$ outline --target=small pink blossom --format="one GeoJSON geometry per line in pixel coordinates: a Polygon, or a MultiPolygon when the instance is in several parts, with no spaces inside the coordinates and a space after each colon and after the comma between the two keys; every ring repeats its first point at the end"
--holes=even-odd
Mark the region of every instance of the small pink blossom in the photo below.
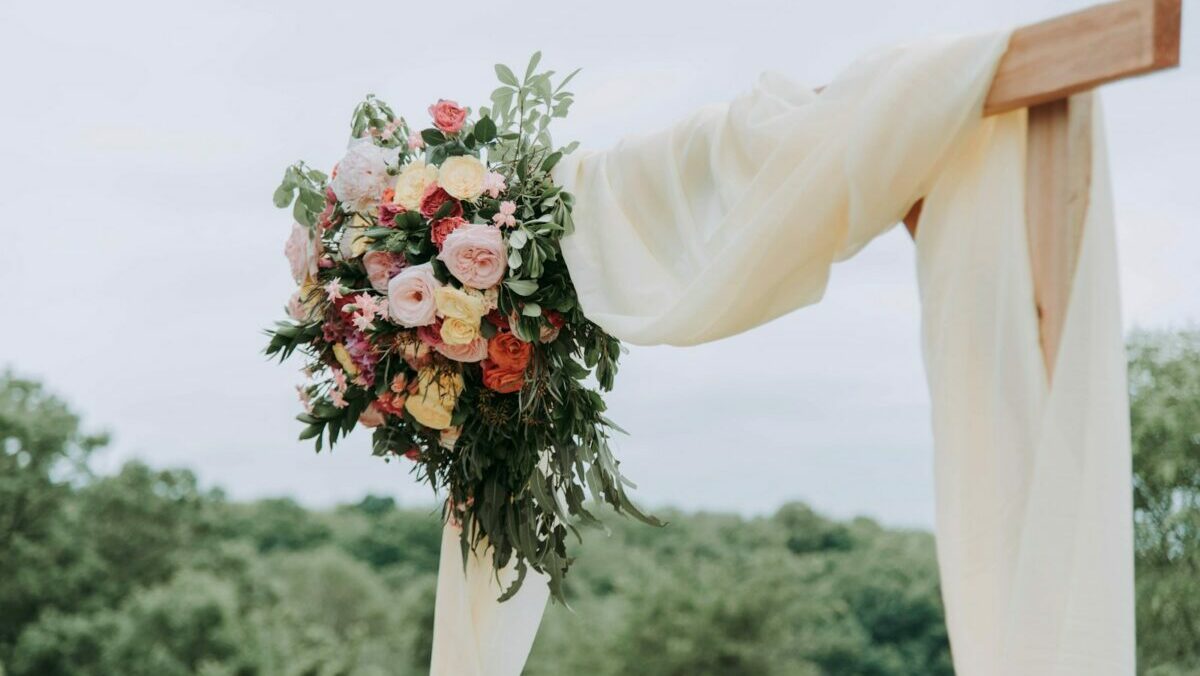
{"type": "Polygon", "coordinates": [[[343,296],[341,282],[340,278],[335,278],[325,285],[324,289],[330,300],[335,301],[341,299],[343,296]]]}
{"type": "Polygon", "coordinates": [[[343,370],[338,368],[333,368],[331,369],[334,382],[334,387],[333,391],[344,393],[347,388],[347,382],[345,374],[343,370]]]}
{"type": "Polygon", "coordinates": [[[352,321],[355,327],[361,331],[366,331],[374,328],[373,315],[362,313],[356,313],[353,318],[352,321]]]}
{"type": "Polygon", "coordinates": [[[493,171],[490,171],[485,174],[483,181],[483,186],[484,192],[493,198],[497,198],[506,188],[506,183],[503,175],[493,171]]]}
{"type": "Polygon", "coordinates": [[[418,131],[412,131],[409,135],[407,141],[408,148],[411,150],[418,150],[425,147],[425,142],[418,131]]]}
{"type": "Polygon", "coordinates": [[[296,388],[300,400],[306,412],[311,414],[313,411],[313,407],[310,394],[306,386],[297,385],[296,388]]]}
{"type": "Polygon", "coordinates": [[[514,202],[506,200],[500,203],[498,212],[493,217],[493,221],[496,225],[512,227],[516,225],[516,220],[514,216],[516,210],[516,206],[514,202]]]}
{"type": "Polygon", "coordinates": [[[348,406],[348,402],[346,401],[342,392],[334,390],[330,392],[330,399],[334,407],[340,409],[348,406]]]}

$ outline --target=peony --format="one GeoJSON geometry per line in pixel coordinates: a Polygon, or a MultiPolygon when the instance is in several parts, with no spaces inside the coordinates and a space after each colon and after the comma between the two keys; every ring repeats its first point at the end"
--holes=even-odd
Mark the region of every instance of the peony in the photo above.
{"type": "Polygon", "coordinates": [[[441,430],[450,426],[454,407],[464,386],[463,376],[459,373],[431,368],[425,368],[418,373],[417,392],[406,399],[405,407],[409,414],[419,423],[432,429],[441,430]]]}
{"type": "Polygon", "coordinates": [[[385,413],[374,401],[359,415],[358,423],[367,428],[374,428],[382,426],[386,421],[385,413]]]}
{"type": "Polygon", "coordinates": [[[468,222],[458,216],[450,216],[434,221],[431,225],[431,230],[430,234],[431,240],[440,252],[446,238],[452,232],[468,222]]]}
{"type": "Polygon", "coordinates": [[[465,345],[477,339],[480,335],[480,322],[478,318],[471,320],[466,320],[454,318],[447,318],[442,323],[440,334],[443,343],[450,345],[465,345]]]}
{"type": "Polygon", "coordinates": [[[387,288],[389,312],[393,320],[405,327],[416,327],[431,324],[436,318],[436,309],[435,292],[440,285],[434,276],[432,266],[428,263],[407,268],[391,279],[387,288]]]}
{"type": "Polygon", "coordinates": [[[453,134],[460,131],[465,121],[468,110],[460,106],[456,102],[451,100],[439,99],[437,103],[429,107],[428,111],[433,120],[435,126],[444,133],[453,134]]]}
{"type": "Polygon", "coordinates": [[[467,363],[477,363],[488,357],[488,341],[481,336],[477,336],[473,341],[460,345],[452,345],[444,342],[434,347],[435,351],[452,360],[467,363]]]}
{"type": "Polygon", "coordinates": [[[368,138],[353,143],[337,166],[337,171],[330,185],[338,199],[348,210],[361,213],[372,213],[379,204],[383,192],[388,186],[390,180],[387,170],[387,163],[395,161],[398,153],[396,149],[387,149],[377,146],[368,138]]]}
{"type": "Polygon", "coordinates": [[[438,185],[445,189],[450,195],[460,200],[473,201],[483,193],[486,168],[477,158],[469,155],[448,157],[439,168],[438,185]]]}
{"type": "Polygon", "coordinates": [[[506,268],[506,253],[504,240],[500,231],[495,227],[483,224],[467,224],[457,229],[446,237],[438,259],[444,262],[451,273],[464,285],[482,290],[496,285],[503,278],[506,268]]]}
{"type": "Polygon", "coordinates": [[[434,293],[438,312],[444,317],[477,322],[488,310],[482,295],[474,295],[452,286],[443,286],[434,293]]]}
{"type": "Polygon", "coordinates": [[[387,293],[389,281],[403,270],[408,265],[404,255],[382,251],[370,251],[365,254],[362,259],[369,281],[374,289],[382,293],[387,293]]]}
{"type": "Polygon", "coordinates": [[[308,277],[315,279],[318,272],[318,261],[321,251],[320,240],[313,237],[309,229],[299,224],[295,224],[285,245],[285,255],[288,259],[292,275],[297,284],[302,284],[308,277]]]}
{"type": "Polygon", "coordinates": [[[507,332],[499,332],[489,340],[489,360],[502,369],[510,371],[523,371],[527,366],[532,353],[532,345],[521,340],[511,333],[507,332]]]}
{"type": "Polygon", "coordinates": [[[445,203],[450,203],[450,210],[444,215],[454,217],[461,217],[463,213],[462,205],[451,197],[444,189],[436,185],[432,184],[427,187],[420,204],[420,211],[423,217],[433,219],[445,203]]]}
{"type": "Polygon", "coordinates": [[[439,169],[433,165],[429,165],[419,159],[403,167],[397,177],[394,187],[394,201],[407,210],[417,210],[428,186],[436,184],[439,169]]]}
{"type": "Polygon", "coordinates": [[[494,391],[501,393],[513,393],[522,389],[524,382],[524,371],[511,371],[500,368],[489,360],[485,360],[482,364],[483,378],[484,385],[494,391]]]}

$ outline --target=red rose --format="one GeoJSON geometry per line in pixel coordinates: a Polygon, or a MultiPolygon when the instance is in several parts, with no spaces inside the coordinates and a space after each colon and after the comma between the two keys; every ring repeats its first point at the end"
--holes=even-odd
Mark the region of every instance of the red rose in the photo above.
{"type": "Polygon", "coordinates": [[[513,393],[522,389],[524,382],[524,370],[514,371],[503,369],[490,360],[484,360],[482,364],[483,376],[483,382],[485,386],[494,391],[501,393],[513,393]]]}
{"type": "Polygon", "coordinates": [[[519,372],[523,371],[528,364],[532,351],[532,345],[519,339],[513,334],[509,332],[500,332],[491,338],[488,347],[488,359],[501,369],[508,371],[519,372]]]}
{"type": "Polygon", "coordinates": [[[467,109],[460,106],[454,101],[439,99],[437,103],[429,107],[428,111],[432,118],[435,126],[443,132],[449,134],[453,134],[459,132],[463,126],[467,115],[467,109]]]}
{"type": "Polygon", "coordinates": [[[440,251],[447,236],[455,230],[467,222],[460,216],[450,216],[434,221],[431,225],[431,239],[439,251],[440,251]]]}
{"type": "Polygon", "coordinates": [[[488,322],[499,329],[507,330],[510,329],[509,319],[500,313],[497,309],[493,309],[484,317],[488,322]]]}
{"type": "Polygon", "coordinates": [[[553,310],[546,310],[544,313],[546,318],[553,327],[560,330],[565,324],[565,319],[561,313],[553,310]]]}
{"type": "Polygon", "coordinates": [[[452,207],[446,216],[461,217],[463,213],[462,205],[448,194],[445,190],[435,184],[431,184],[424,192],[420,205],[420,212],[426,218],[433,218],[444,204],[448,202],[452,203],[452,207]]]}

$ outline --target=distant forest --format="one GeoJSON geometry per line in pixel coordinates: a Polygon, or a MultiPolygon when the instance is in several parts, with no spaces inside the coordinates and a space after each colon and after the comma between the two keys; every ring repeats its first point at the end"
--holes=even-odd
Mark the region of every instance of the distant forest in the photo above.
{"type": "MultiPolygon", "coordinates": [[[[37,383],[0,374],[0,676],[325,676],[426,674],[428,665],[440,528],[436,509],[400,509],[391,499],[371,496],[330,511],[309,511],[288,499],[233,503],[217,491],[203,491],[187,470],[159,470],[131,462],[114,476],[93,476],[87,460],[107,439],[81,431],[77,414],[37,383]]],[[[866,519],[837,523],[793,502],[767,517],[749,519],[722,514],[659,512],[671,525],[657,530],[609,516],[611,535],[589,530],[567,586],[571,607],[550,607],[525,672],[528,676],[805,676],[933,676],[953,674],[939,593],[932,535],[888,529],[866,519]]],[[[1136,333],[1130,344],[1138,572],[1139,673],[1154,676],[1200,675],[1200,331],[1136,333]]]]}

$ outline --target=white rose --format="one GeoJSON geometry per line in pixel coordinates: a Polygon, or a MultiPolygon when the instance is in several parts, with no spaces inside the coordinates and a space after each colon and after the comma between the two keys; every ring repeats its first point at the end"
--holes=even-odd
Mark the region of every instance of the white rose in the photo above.
{"type": "Polygon", "coordinates": [[[337,175],[333,178],[331,186],[338,199],[350,211],[362,213],[371,213],[377,208],[384,191],[388,186],[390,178],[387,172],[387,163],[395,161],[398,150],[378,147],[369,139],[361,139],[352,143],[347,152],[337,166],[337,175]]]}
{"type": "Polygon", "coordinates": [[[484,178],[487,171],[485,166],[476,158],[472,156],[454,156],[445,160],[441,166],[438,178],[438,184],[452,196],[460,200],[473,201],[482,194],[484,186],[484,178]]]}
{"type": "Polygon", "coordinates": [[[372,241],[364,236],[369,223],[356,214],[353,223],[344,229],[338,244],[338,250],[342,258],[348,261],[363,255],[372,241]]]}
{"type": "Polygon", "coordinates": [[[427,164],[422,160],[418,159],[402,168],[396,180],[394,187],[394,202],[411,211],[419,209],[420,203],[426,189],[437,181],[439,171],[437,166],[427,164]]]}

